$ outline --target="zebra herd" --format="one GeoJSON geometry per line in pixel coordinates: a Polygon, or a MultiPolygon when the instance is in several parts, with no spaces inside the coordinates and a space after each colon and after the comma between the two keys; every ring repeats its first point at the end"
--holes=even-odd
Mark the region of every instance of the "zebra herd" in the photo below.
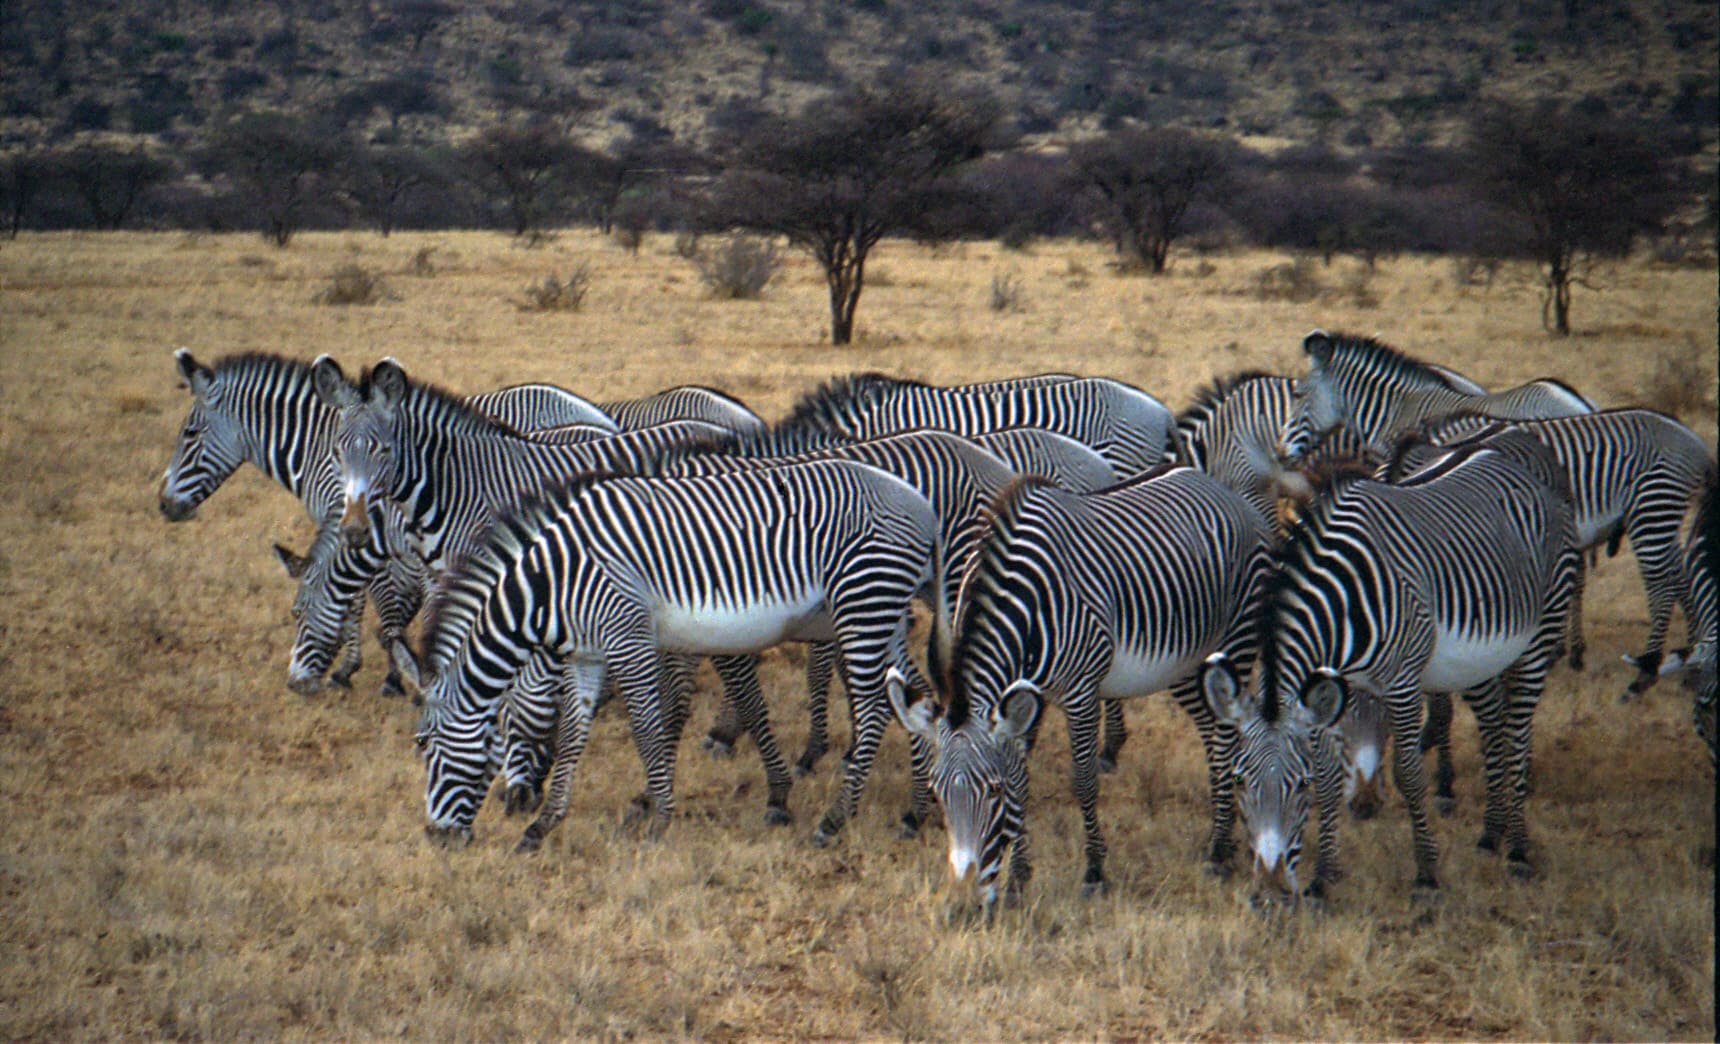
{"type": "Polygon", "coordinates": [[[706,744],[724,750],[747,732],[766,769],[766,821],[787,824],[792,774],[811,772],[827,749],[826,696],[833,675],[842,678],[852,723],[840,790],[811,837],[828,844],[854,813],[890,720],[908,729],[914,789],[901,831],[914,834],[941,808],[954,876],[975,881],[987,913],[1020,895],[1032,872],[1025,814],[1028,754],[1047,703],[1063,709],[1085,836],[1084,893],[1105,889],[1105,846],[1096,811],[1099,773],[1114,766],[1125,737],[1121,701],[1168,689],[1193,720],[1205,750],[1212,821],[1206,865],[1222,877],[1235,861],[1234,816],[1244,819],[1256,900],[1322,894],[1339,876],[1336,829],[1345,792],[1357,816],[1376,808],[1387,752],[1412,822],[1417,890],[1438,888],[1437,853],[1424,808],[1423,748],[1437,748],[1436,803],[1451,810],[1450,693],[1462,693],[1480,726],[1486,797],[1481,842],[1520,876],[1531,872],[1526,818],[1532,717],[1550,667],[1563,654],[1580,669],[1583,552],[1630,541],[1647,592],[1651,627],[1626,699],[1676,671],[1694,692],[1696,728],[1715,757],[1715,455],[1674,418],[1642,408],[1600,410],[1564,383],[1544,378],[1498,393],[1373,340],[1316,331],[1304,339],[1304,375],[1238,374],[1212,382],[1181,415],[1123,382],[1058,373],[945,388],[868,373],[833,378],[772,425],[725,393],[690,385],[627,401],[598,403],[541,383],[462,398],[411,376],[392,358],[351,376],[334,361],[247,354],[204,365],[180,348],[175,360],[193,401],[159,491],[163,516],[181,522],[247,460],[296,494],[318,527],[307,554],[276,550],[299,583],[289,685],[303,694],[348,682],[360,663],[359,619],[370,600],[391,665],[384,689],[418,697],[429,835],[463,843],[495,776],[503,776],[508,812],[537,812],[518,846],[535,849],[560,820],[596,709],[619,695],[647,781],[635,810],[660,832],[673,816],[675,762],[699,658],[711,657],[725,695],[706,744]],[[811,734],[792,772],[775,742],[756,667],[761,652],[785,642],[806,642],[811,734]],[[1310,811],[1320,824],[1315,868],[1304,876],[1299,857],[1310,811]],[[918,659],[909,641],[916,603],[929,610],[931,638],[918,659]],[[1690,646],[1664,649],[1673,605],[1683,604],[1690,646]],[[405,634],[424,607],[417,653],[405,634]]]}

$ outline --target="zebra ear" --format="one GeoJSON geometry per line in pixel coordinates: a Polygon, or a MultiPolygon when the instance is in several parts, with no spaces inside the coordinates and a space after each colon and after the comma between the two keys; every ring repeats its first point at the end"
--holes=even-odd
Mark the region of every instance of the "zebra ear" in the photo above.
{"type": "Polygon", "coordinates": [[[1215,653],[1206,660],[1201,669],[1200,676],[1201,691],[1209,707],[1220,721],[1233,726],[1240,725],[1246,718],[1250,710],[1249,702],[1243,693],[1240,680],[1230,659],[1224,653],[1215,653]]]}
{"type": "Polygon", "coordinates": [[[209,388],[213,378],[213,371],[196,361],[189,348],[181,347],[174,352],[175,361],[181,377],[194,394],[201,397],[209,388]]]}
{"type": "Polygon", "coordinates": [[[356,393],[346,378],[339,364],[330,355],[322,354],[312,364],[313,386],[322,404],[331,409],[341,409],[358,403],[356,393]]]}
{"type": "Polygon", "coordinates": [[[389,356],[372,368],[369,381],[371,404],[391,409],[399,405],[405,396],[408,383],[406,373],[398,361],[389,356]]]}
{"type": "Polygon", "coordinates": [[[935,702],[929,699],[921,699],[910,705],[907,701],[908,678],[898,669],[892,666],[887,672],[885,686],[890,703],[897,716],[910,733],[928,740],[934,740],[936,736],[935,721],[938,711],[935,702]]]}
{"type": "Polygon", "coordinates": [[[305,572],[311,560],[306,556],[302,556],[288,548],[275,542],[272,546],[275,555],[286,571],[288,576],[295,579],[301,578],[305,572]]]}
{"type": "Polygon", "coordinates": [[[1315,724],[1324,727],[1332,727],[1343,714],[1347,701],[1347,688],[1340,676],[1327,671],[1320,671],[1310,676],[1304,684],[1299,700],[1313,717],[1315,724]]]}
{"type": "Polygon", "coordinates": [[[1310,332],[1303,340],[1303,351],[1313,360],[1316,365],[1324,365],[1329,361],[1334,347],[1334,342],[1330,335],[1320,329],[1310,332]]]}
{"type": "Polygon", "coordinates": [[[1028,735],[1039,713],[1040,705],[1040,693],[1037,687],[1024,680],[1019,680],[1006,689],[999,704],[1000,712],[993,722],[993,732],[1005,737],[1019,739],[1028,735]]]}

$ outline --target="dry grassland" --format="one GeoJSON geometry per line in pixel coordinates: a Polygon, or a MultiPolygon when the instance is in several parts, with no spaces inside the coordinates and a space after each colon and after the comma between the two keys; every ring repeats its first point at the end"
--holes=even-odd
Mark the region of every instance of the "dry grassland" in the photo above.
{"type": "MultiPolygon", "coordinates": [[[[310,528],[292,498],[246,468],[186,525],[162,522],[154,493],[186,407],[168,351],[332,353],[351,369],[392,354],[416,374],[464,391],[541,378],[605,399],[692,381],[724,387],[773,417],[816,380],[862,368],[954,382],[1061,369],[1120,377],[1179,407],[1205,378],[1244,367],[1299,370],[1299,337],[1315,325],[1369,333],[1498,385],[1555,373],[1605,404],[1682,402],[1686,421],[1713,436],[1716,324],[1715,274],[1623,265],[1575,302],[1576,338],[1544,337],[1528,272],[1507,270],[1491,289],[1457,287],[1448,260],[1389,260],[1358,295],[1351,261],[1312,270],[1330,290],[1302,304],[1260,299],[1259,274],[1286,259],[1257,252],[1180,260],[1168,278],[1117,277],[1100,246],[1050,243],[1012,254],[987,243],[936,251],[888,242],[871,265],[855,347],[829,348],[820,274],[796,258],[759,302],[712,301],[662,236],[635,257],[579,232],[530,251],[491,233],[303,236],[279,252],[248,236],[27,235],[0,248],[0,795],[0,1037],[49,1039],[114,1037],[1242,1038],[1713,1039],[1713,873],[1695,854],[1715,841],[1713,782],[1681,692],[1667,684],[1634,706],[1616,704],[1647,618],[1629,554],[1601,565],[1589,588],[1590,670],[1556,669],[1536,724],[1538,790],[1528,808],[1541,876],[1521,885],[1475,848],[1481,799],[1474,724],[1459,712],[1460,812],[1439,822],[1446,894],[1430,912],[1411,905],[1409,831],[1399,802],[1373,822],[1343,826],[1348,878],[1325,913],[1266,919],[1245,909],[1242,884],[1203,878],[1204,780],[1195,732],[1163,697],[1137,702],[1120,771],[1102,781],[1112,894],[1094,902],[1078,897],[1080,831],[1058,722],[1033,758],[1037,878],[1026,906],[986,931],[947,922],[942,831],[903,843],[893,826],[906,801],[906,744],[894,729],[855,823],[826,851],[803,840],[835,789],[834,757],[794,790],[792,830],[762,825],[762,775],[751,752],[713,763],[688,738],[677,779],[682,815],[662,842],[643,842],[620,828],[621,809],[643,780],[620,715],[606,712],[594,731],[569,818],[540,855],[510,855],[520,824],[485,806],[472,847],[452,854],[426,844],[410,707],[377,697],[381,662],[372,644],[356,691],[300,698],[284,688],[292,588],[267,551],[269,540],[306,544],[310,528]],[[372,306],[332,307],[312,300],[346,262],[382,273],[392,297],[372,306]],[[521,310],[526,288],[583,261],[592,279],[582,311],[521,310]],[[1019,281],[1020,307],[993,312],[988,294],[999,272],[1019,281]],[[429,245],[430,274],[414,274],[413,254],[429,245]]],[[[805,737],[799,652],[769,655],[764,680],[786,751],[805,737]]],[[[688,736],[702,734],[715,704],[709,675],[688,736]]]]}

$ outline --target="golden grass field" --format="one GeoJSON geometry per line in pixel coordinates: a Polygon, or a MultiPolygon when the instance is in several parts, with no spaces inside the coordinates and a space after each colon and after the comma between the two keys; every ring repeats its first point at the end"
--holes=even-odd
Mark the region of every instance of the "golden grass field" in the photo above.
{"type": "MultiPolygon", "coordinates": [[[[1714,437],[1715,273],[1621,264],[1575,298],[1573,339],[1544,336],[1529,270],[1508,268],[1490,289],[1456,286],[1449,260],[1385,260],[1364,287],[1354,261],[1313,269],[1329,292],[1301,304],[1260,298],[1258,275],[1287,258],[1250,252],[1179,258],[1164,279],[1117,276],[1099,244],[881,246],[870,268],[854,347],[830,348],[821,274],[797,255],[760,301],[716,302],[662,236],[634,257],[592,234],[570,232],[535,250],[476,233],[303,235],[278,252],[254,237],[171,234],[29,235],[0,245],[0,596],[0,1036],[11,1038],[716,1038],[1309,1038],[1712,1039],[1715,1033],[1713,905],[1714,783],[1681,690],[1666,683],[1636,705],[1618,705],[1647,618],[1629,553],[1601,564],[1588,586],[1589,670],[1555,669],[1535,725],[1537,788],[1528,808],[1540,877],[1524,885],[1475,848],[1482,794],[1473,720],[1458,712],[1459,812],[1438,821],[1445,894],[1430,910],[1410,903],[1409,826],[1396,798],[1376,821],[1342,827],[1347,877],[1324,912],[1266,918],[1246,908],[1246,884],[1201,875],[1206,790],[1195,732],[1165,697],[1135,702],[1120,771],[1102,782],[1111,894],[1089,902],[1078,897],[1080,828],[1056,715],[1033,759],[1036,871],[1026,904],[986,930],[950,922],[942,830],[905,843],[893,831],[907,794],[906,743],[893,728],[856,820],[829,850],[804,841],[837,782],[834,756],[793,792],[794,828],[762,825],[763,778],[752,750],[715,762],[697,748],[717,701],[707,672],[679,765],[679,818],[660,842],[642,841],[619,823],[643,777],[619,712],[600,715],[565,824],[534,857],[509,853],[523,825],[486,804],[472,846],[452,853],[426,843],[412,707],[376,696],[383,663],[370,639],[356,689],[303,698],[285,689],[292,589],[267,545],[308,543],[310,526],[294,498],[245,468],[188,523],[169,526],[156,511],[156,488],[187,406],[169,352],[183,344],[207,362],[238,350],[337,356],[350,370],[393,354],[414,374],[462,391],[549,379],[596,398],[629,397],[681,382],[719,385],[773,418],[819,379],[864,368],[952,383],[1057,369],[1118,377],[1180,408],[1203,380],[1247,366],[1299,373],[1301,335],[1315,326],[1372,334],[1494,386],[1557,374],[1603,404],[1678,405],[1687,423],[1714,437]],[[393,298],[364,308],[315,303],[334,268],[352,261],[384,274],[393,298]],[[520,309],[526,286],[584,261],[593,281],[581,312],[520,309]],[[1021,306],[994,312],[987,301],[996,274],[1018,280],[1021,306]],[[432,274],[409,274],[428,245],[432,274]]],[[[798,752],[806,727],[797,650],[766,656],[764,681],[785,752],[798,752]]]]}

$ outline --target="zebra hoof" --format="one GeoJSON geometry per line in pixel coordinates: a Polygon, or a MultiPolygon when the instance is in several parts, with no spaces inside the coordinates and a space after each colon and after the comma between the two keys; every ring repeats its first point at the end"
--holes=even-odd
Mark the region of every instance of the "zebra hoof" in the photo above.
{"type": "Polygon", "coordinates": [[[793,821],[792,815],[784,808],[780,806],[772,805],[767,807],[763,818],[766,825],[773,826],[782,826],[791,825],[793,821]]]}
{"type": "Polygon", "coordinates": [[[1581,672],[1584,668],[1585,659],[1583,646],[1576,646],[1571,651],[1568,660],[1569,665],[1572,670],[1581,672]]]}
{"type": "Polygon", "coordinates": [[[514,854],[527,854],[534,853],[541,849],[543,838],[529,828],[514,848],[514,854]]]}
{"type": "Polygon", "coordinates": [[[1509,854],[1507,858],[1507,871],[1512,878],[1518,880],[1531,880],[1535,875],[1534,865],[1529,861],[1526,853],[1519,850],[1509,854]]]}
{"type": "Polygon", "coordinates": [[[703,743],[704,747],[713,759],[725,760],[732,759],[735,753],[732,742],[713,735],[707,735],[703,743]]]}
{"type": "Polygon", "coordinates": [[[1495,854],[1498,850],[1498,839],[1489,832],[1484,832],[1477,841],[1476,846],[1479,850],[1495,854]]]}
{"type": "Polygon", "coordinates": [[[809,842],[813,847],[821,849],[828,847],[834,839],[834,835],[826,830],[822,824],[809,836],[809,842]]]}
{"type": "Polygon", "coordinates": [[[652,804],[650,798],[646,795],[638,795],[630,801],[623,813],[622,822],[623,826],[628,827],[636,826],[650,815],[652,804]]]}
{"type": "Polygon", "coordinates": [[[327,684],[329,688],[335,688],[350,691],[352,687],[350,673],[344,673],[338,672],[331,673],[327,680],[327,684]]]}
{"type": "Polygon", "coordinates": [[[1450,816],[1456,811],[1457,803],[1455,797],[1439,795],[1435,797],[1434,804],[1436,811],[1442,816],[1450,816]]]}
{"type": "Polygon", "coordinates": [[[542,797],[541,791],[527,784],[517,783],[507,787],[505,797],[505,813],[510,816],[530,813],[536,810],[541,803],[542,797]]]}
{"type": "Polygon", "coordinates": [[[1424,907],[1436,906],[1440,901],[1442,893],[1437,881],[1431,881],[1418,879],[1412,888],[1410,898],[1412,905],[1424,907]]]}
{"type": "Polygon", "coordinates": [[[1114,758],[1106,756],[1100,756],[1097,760],[1097,768],[1099,773],[1104,774],[1114,774],[1117,769],[1117,763],[1114,758]]]}
{"type": "Polygon", "coordinates": [[[380,695],[387,698],[403,698],[406,694],[400,675],[396,671],[391,670],[385,678],[379,690],[380,695]]]}
{"type": "Polygon", "coordinates": [[[913,840],[919,836],[922,826],[922,820],[911,810],[902,815],[899,820],[897,830],[897,837],[902,840],[913,840]]]}
{"type": "Polygon", "coordinates": [[[817,763],[826,751],[822,750],[814,750],[810,748],[801,754],[793,767],[793,773],[798,778],[803,778],[810,775],[815,771],[817,763]]]}
{"type": "Polygon", "coordinates": [[[1234,868],[1228,860],[1209,859],[1203,863],[1202,871],[1205,876],[1212,879],[1221,881],[1228,880],[1233,876],[1234,868]]]}
{"type": "Polygon", "coordinates": [[[1084,881],[1081,890],[1082,899],[1093,899],[1103,897],[1108,891],[1108,883],[1102,878],[1094,880],[1084,881]]]}

